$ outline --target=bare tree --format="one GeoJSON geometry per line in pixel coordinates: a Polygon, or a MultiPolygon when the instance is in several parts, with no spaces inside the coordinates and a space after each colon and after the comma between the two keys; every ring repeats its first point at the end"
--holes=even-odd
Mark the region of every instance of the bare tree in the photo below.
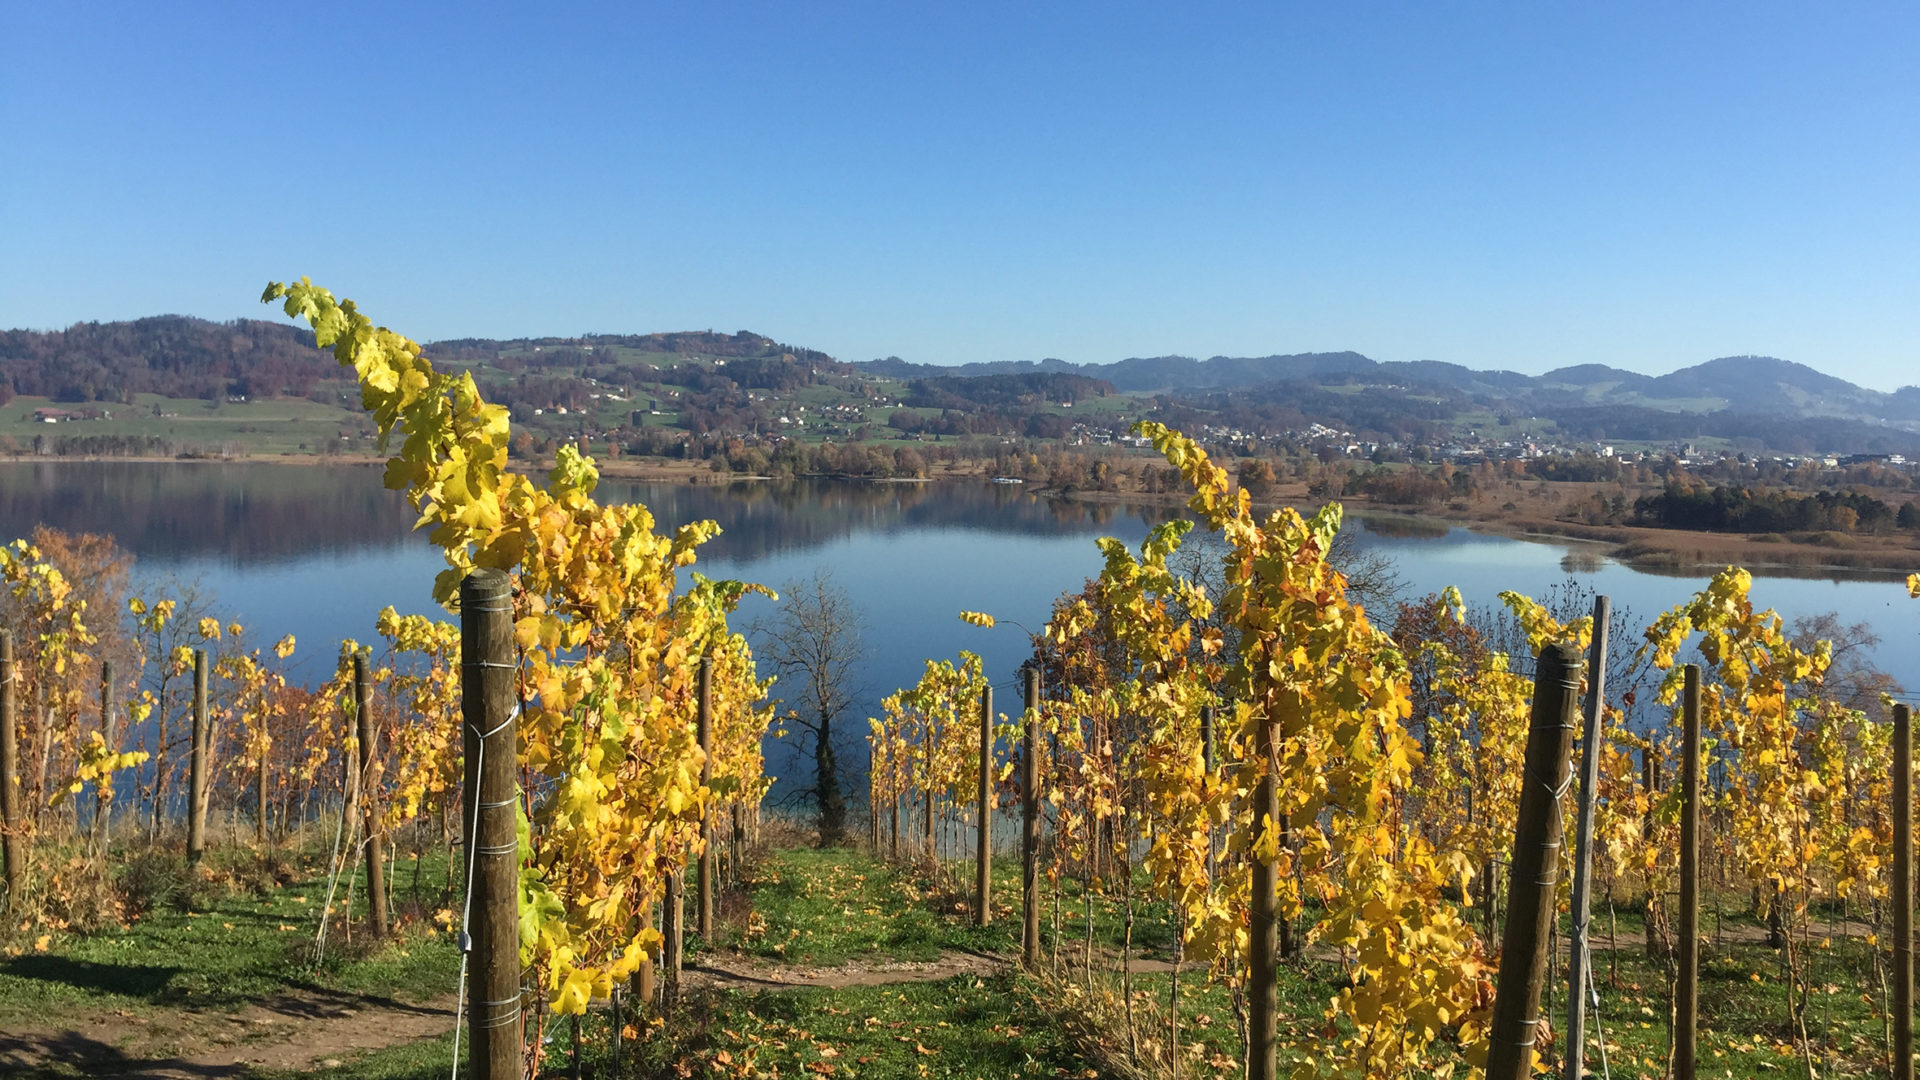
{"type": "Polygon", "coordinates": [[[782,700],[790,722],[809,736],[815,769],[814,785],[802,793],[813,801],[818,814],[821,846],[832,846],[844,840],[846,813],[834,737],[834,721],[856,700],[861,689],[856,680],[856,669],[863,657],[861,613],[824,567],[807,579],[790,582],[781,589],[782,600],[771,616],[756,621],[752,629],[758,655],[771,663],[781,679],[775,687],[792,688],[782,700]]]}
{"type": "Polygon", "coordinates": [[[1822,639],[1831,643],[1831,662],[1824,681],[1824,695],[1846,708],[1859,711],[1880,722],[1887,722],[1881,695],[1903,693],[1904,689],[1899,682],[1876,665],[1872,654],[1882,640],[1866,621],[1847,625],[1837,611],[1796,616],[1790,624],[1789,633],[1794,645],[1811,652],[1822,639]]]}
{"type": "MultiPolygon", "coordinates": [[[[1386,621],[1405,586],[1394,559],[1381,547],[1361,545],[1356,539],[1359,529],[1350,523],[1341,529],[1328,552],[1328,560],[1346,577],[1348,598],[1364,606],[1375,621],[1386,621]]],[[[1230,553],[1223,534],[1198,527],[1186,535],[1177,553],[1168,562],[1174,573],[1197,584],[1218,604],[1226,589],[1226,558],[1230,553]]],[[[1219,611],[1208,621],[1226,633],[1228,649],[1237,649],[1237,643],[1219,611]]]]}
{"type": "Polygon", "coordinates": [[[1394,559],[1382,547],[1361,545],[1358,541],[1359,528],[1343,526],[1331,546],[1327,559],[1347,578],[1347,597],[1354,602],[1363,605],[1376,620],[1384,621],[1392,610],[1405,586],[1394,559]]]}

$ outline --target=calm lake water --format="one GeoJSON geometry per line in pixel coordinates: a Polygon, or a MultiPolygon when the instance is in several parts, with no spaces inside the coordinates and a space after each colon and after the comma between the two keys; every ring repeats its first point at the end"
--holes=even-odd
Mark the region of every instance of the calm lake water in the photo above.
{"type": "MultiPolygon", "coordinates": [[[[1029,650],[1019,624],[1039,628],[1056,596],[1099,571],[1095,538],[1112,535],[1137,547],[1151,525],[1174,513],[1171,508],[1049,499],[1018,486],[983,483],[884,484],[826,481],[677,485],[609,480],[600,485],[602,499],[646,502],[663,528],[708,517],[725,531],[702,551],[701,572],[780,586],[826,567],[865,614],[864,707],[846,726],[857,733],[881,696],[918,680],[925,659],[969,649],[984,655],[1004,712],[1015,700],[1014,672],[1029,650]],[[994,631],[967,626],[956,617],[962,609],[988,611],[1003,621],[994,631]]],[[[402,498],[381,488],[379,468],[364,466],[0,462],[0,540],[24,534],[40,521],[64,529],[113,533],[138,559],[136,578],[143,583],[189,582],[215,597],[214,611],[248,626],[255,642],[293,632],[300,642],[295,676],[311,680],[325,676],[341,637],[373,640],[375,614],[388,603],[404,612],[435,613],[429,589],[442,564],[423,537],[408,532],[414,517],[402,498]]],[[[1504,588],[1537,596],[1570,578],[1628,608],[1639,627],[1694,593],[1707,578],[1649,575],[1562,544],[1525,541],[1385,520],[1355,523],[1362,544],[1392,557],[1409,597],[1458,585],[1472,607],[1493,606],[1504,588]]],[[[1881,638],[1877,661],[1909,688],[1920,686],[1920,605],[1893,582],[1762,576],[1754,599],[1789,616],[1836,611],[1848,622],[1869,622],[1881,638]]],[[[774,772],[798,776],[789,743],[768,746],[774,772]]],[[[767,602],[755,596],[742,606],[738,626],[765,613],[767,602]]]]}

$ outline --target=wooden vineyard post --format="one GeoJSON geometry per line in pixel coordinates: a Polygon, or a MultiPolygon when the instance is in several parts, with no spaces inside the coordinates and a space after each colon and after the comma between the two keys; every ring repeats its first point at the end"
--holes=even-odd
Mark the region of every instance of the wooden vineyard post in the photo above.
{"type": "Polygon", "coordinates": [[[385,866],[381,830],[381,811],[377,804],[377,753],[375,729],[371,712],[367,658],[357,652],[353,658],[354,691],[357,726],[357,788],[360,793],[359,808],[362,815],[371,932],[378,941],[388,936],[388,919],[384,873],[385,866]]]}
{"type": "MultiPolygon", "coordinates": [[[[1203,766],[1208,776],[1213,776],[1216,768],[1215,731],[1217,720],[1216,706],[1204,705],[1200,712],[1203,766]]],[[[1209,824],[1207,840],[1206,870],[1209,882],[1215,878],[1217,871],[1216,840],[1215,831],[1209,824]]]]}
{"type": "Polygon", "coordinates": [[[676,870],[666,876],[666,895],[663,900],[661,915],[663,941],[661,978],[664,1003],[669,1006],[677,1004],[680,986],[680,975],[683,967],[684,873],[676,870]]]}
{"type": "Polygon", "coordinates": [[[979,762],[976,897],[974,920],[976,926],[986,926],[990,921],[992,796],[993,750],[993,688],[989,686],[982,689],[979,725],[979,762]]]}
{"type": "Polygon", "coordinates": [[[1677,922],[1678,973],[1675,1006],[1674,1080],[1695,1080],[1697,1063],[1698,968],[1700,745],[1700,669],[1691,663],[1684,668],[1682,793],[1679,864],[1679,908],[1677,922]]]}
{"type": "Polygon", "coordinates": [[[1510,874],[1507,907],[1486,1072],[1487,1080],[1524,1080],[1532,1074],[1541,1020],[1539,1006],[1548,971],[1550,933],[1558,911],[1555,898],[1562,827],[1559,799],[1566,789],[1583,661],[1574,647],[1556,642],[1542,649],[1538,658],[1510,874]]]}
{"type": "Polygon", "coordinates": [[[924,833],[923,840],[925,856],[935,881],[939,879],[939,854],[936,837],[935,814],[935,799],[933,771],[937,747],[937,737],[929,721],[928,733],[924,749],[926,761],[926,787],[923,793],[924,805],[924,833]]]}
{"type": "Polygon", "coordinates": [[[38,762],[33,790],[39,793],[42,804],[37,806],[32,800],[25,803],[28,829],[36,827],[44,810],[44,800],[48,791],[50,756],[56,706],[50,699],[48,681],[44,672],[34,682],[34,701],[31,714],[36,735],[37,753],[30,752],[38,762]]]}
{"type": "Polygon", "coordinates": [[[879,783],[876,771],[875,737],[870,735],[867,741],[868,775],[868,795],[867,800],[869,824],[868,831],[868,842],[869,852],[875,856],[879,857],[879,810],[878,799],[879,783]]]}
{"type": "Polygon", "coordinates": [[[896,863],[900,860],[901,818],[901,808],[904,797],[904,790],[900,781],[900,764],[901,748],[897,744],[889,753],[890,821],[890,858],[896,863]]]}
{"type": "Polygon", "coordinates": [[[1889,892],[1893,905],[1892,1019],[1893,1023],[1892,1080],[1914,1080],[1913,1041],[1913,1005],[1914,983],[1913,922],[1914,895],[1913,874],[1912,802],[1913,784],[1911,710],[1906,704],[1895,704],[1893,711],[1892,753],[1893,825],[1892,881],[1889,892]]]}
{"type": "MultiPolygon", "coordinates": [[[[101,677],[101,728],[106,747],[110,751],[117,750],[119,736],[114,698],[115,672],[113,660],[102,660],[101,677]]],[[[110,819],[113,796],[113,780],[111,774],[102,781],[96,783],[96,803],[93,824],[96,851],[105,852],[110,841],[110,819]]]]}
{"type": "MultiPolygon", "coordinates": [[[[1648,842],[1653,839],[1655,827],[1654,802],[1662,786],[1661,767],[1657,748],[1650,742],[1642,751],[1643,787],[1647,797],[1648,812],[1642,818],[1642,840],[1648,842]]],[[[1657,933],[1657,917],[1660,901],[1649,886],[1644,899],[1643,916],[1644,952],[1649,959],[1661,958],[1663,951],[1657,933]]]]}
{"type": "MultiPolygon", "coordinates": [[[[1276,907],[1278,956],[1283,959],[1292,959],[1296,954],[1296,946],[1293,919],[1279,914],[1276,907]]],[[[1290,823],[1278,820],[1277,787],[1274,793],[1274,808],[1279,825],[1278,838],[1278,851],[1290,852],[1294,840],[1290,823]]],[[[1276,889],[1279,883],[1276,875],[1276,889]]]]}
{"type": "Polygon", "coordinates": [[[1572,887],[1572,929],[1570,946],[1567,1046],[1565,1061],[1565,1080],[1582,1080],[1585,1014],[1589,963],[1587,952],[1590,923],[1589,893],[1590,889],[1594,806],[1602,728],[1610,614],[1610,598],[1601,594],[1594,599],[1592,640],[1588,662],[1588,691],[1581,742],[1582,752],[1575,854],[1572,887]]]}
{"type": "Polygon", "coordinates": [[[193,651],[194,666],[191,729],[187,858],[189,866],[197,865],[204,856],[205,828],[209,779],[208,657],[204,648],[193,651]]]}
{"type": "MultiPolygon", "coordinates": [[[[656,1003],[655,973],[656,959],[660,950],[656,948],[655,953],[642,960],[636,969],[632,982],[635,997],[641,1010],[651,1009],[656,1003]]],[[[639,921],[642,932],[653,929],[654,920],[652,900],[641,905],[639,921]]]]}
{"type": "Polygon", "coordinates": [[[732,879],[736,884],[743,880],[744,854],[743,850],[745,833],[743,810],[740,802],[736,801],[730,804],[731,824],[731,854],[730,859],[732,879]]]}
{"type": "Polygon", "coordinates": [[[256,765],[256,831],[257,847],[264,852],[269,843],[269,771],[268,754],[271,736],[264,717],[262,721],[262,734],[256,765]]]}
{"type": "Polygon", "coordinates": [[[11,632],[0,628],[0,855],[4,855],[4,875],[8,909],[12,910],[21,894],[24,879],[25,857],[18,778],[17,665],[15,659],[11,632]]]}
{"type": "Polygon", "coordinates": [[[473,953],[466,990],[471,1075],[477,1080],[521,1080],[522,1024],[518,928],[519,882],[517,827],[517,740],[510,579],[505,571],[481,568],[464,577],[461,588],[462,664],[462,710],[466,776],[463,798],[469,846],[467,852],[471,915],[469,946],[473,953]]]}
{"type": "MultiPolygon", "coordinates": [[[[1250,953],[1248,997],[1248,1033],[1246,1073],[1249,1080],[1275,1080],[1277,1073],[1277,967],[1279,944],[1278,863],[1255,856],[1250,859],[1250,953]]],[[[1251,805],[1256,841],[1263,830],[1281,830],[1275,769],[1275,722],[1261,720],[1255,749],[1263,769],[1251,805]]]]}
{"type": "Polygon", "coordinates": [[[1023,748],[1021,769],[1022,821],[1023,961],[1028,970],[1038,970],[1040,962],[1040,897],[1038,860],[1040,841],[1040,806],[1038,749],[1039,743],[1040,671],[1030,666],[1025,671],[1025,709],[1023,717],[1023,748]]]}
{"type": "MultiPolygon", "coordinates": [[[[713,815],[710,798],[702,805],[701,824],[701,850],[696,863],[697,931],[703,942],[711,944],[713,938],[715,866],[713,815]]],[[[703,656],[699,664],[697,682],[697,735],[703,756],[701,779],[703,791],[709,790],[712,779],[713,727],[712,706],[712,674],[713,662],[711,656],[703,656]]]]}

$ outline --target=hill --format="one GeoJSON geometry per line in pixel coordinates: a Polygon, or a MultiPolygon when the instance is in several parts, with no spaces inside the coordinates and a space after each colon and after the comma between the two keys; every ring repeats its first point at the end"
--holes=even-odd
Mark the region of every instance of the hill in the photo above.
{"type": "Polygon", "coordinates": [[[334,360],[314,347],[312,333],[284,323],[245,319],[220,323],[186,316],[166,315],[121,322],[77,324],[63,331],[0,330],[0,402],[12,394],[38,396],[65,403],[130,401],[133,394],[157,394],[172,398],[223,398],[231,396],[308,397],[322,383],[348,384],[334,360]]]}
{"type": "Polygon", "coordinates": [[[1440,361],[1376,361],[1354,352],[1199,358],[1176,356],[1130,358],[1107,364],[1073,364],[1062,361],[973,363],[951,367],[912,364],[893,358],[854,364],[857,368],[898,378],[966,377],[1034,372],[1071,373],[1107,381],[1123,393],[1247,390],[1273,383],[1342,384],[1456,392],[1511,401],[1517,406],[1540,407],[1581,403],[1643,406],[1661,411],[1706,413],[1720,410],[1796,416],[1848,416],[1872,421],[1920,419],[1920,387],[1907,387],[1891,395],[1868,389],[1798,363],[1761,356],[1724,357],[1655,377],[1594,363],[1562,368],[1535,377],[1505,370],[1478,370],[1440,361]]]}
{"type": "MultiPolygon", "coordinates": [[[[1434,361],[1378,361],[1353,351],[1198,359],[1175,354],[1079,365],[1056,359],[928,365],[890,358],[853,364],[755,332],[702,331],[448,340],[428,344],[429,355],[472,372],[491,398],[512,408],[516,425],[539,445],[565,438],[630,431],[635,452],[657,452],[677,438],[731,433],[841,440],[884,426],[900,437],[973,434],[1063,437],[1078,427],[1112,428],[1124,418],[1149,415],[1191,426],[1274,434],[1324,424],[1362,438],[1431,445],[1456,438],[1658,442],[1718,439],[1791,452],[1920,452],[1920,386],[1883,394],[1792,361],[1756,356],[1722,357],[1656,377],[1593,363],[1558,368],[1537,376],[1434,361]]],[[[305,331],[275,321],[243,320],[221,323],[169,314],[125,322],[77,324],[62,331],[0,330],[0,404],[18,394],[38,404],[135,403],[157,421],[173,414],[167,400],[196,399],[212,404],[301,397],[331,409],[353,405],[348,381],[305,331]]],[[[360,437],[349,410],[312,418],[318,427],[296,440],[314,448],[326,442],[325,424],[337,421],[344,440],[360,437]]],[[[35,431],[30,407],[0,435],[35,431]]],[[[145,435],[185,437],[177,425],[145,435]]]]}

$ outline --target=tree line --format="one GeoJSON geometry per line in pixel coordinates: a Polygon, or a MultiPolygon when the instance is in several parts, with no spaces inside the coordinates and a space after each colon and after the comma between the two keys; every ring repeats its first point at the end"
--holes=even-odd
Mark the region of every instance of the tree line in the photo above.
{"type": "Polygon", "coordinates": [[[1920,507],[1908,502],[1897,509],[1872,496],[1855,491],[1822,491],[1801,495],[1786,491],[1720,486],[1709,488],[1687,486],[1673,480],[1659,493],[1639,498],[1634,505],[1636,519],[1664,527],[1735,533],[1778,533],[1815,531],[1870,532],[1920,528],[1920,507]]]}
{"type": "Polygon", "coordinates": [[[256,320],[235,320],[223,323],[182,316],[160,316],[121,322],[85,322],[60,331],[0,330],[0,404],[17,394],[45,397],[61,402],[128,401],[137,393],[213,400],[227,396],[309,396],[324,384],[345,385],[338,366],[315,348],[312,332],[256,320]]]}

